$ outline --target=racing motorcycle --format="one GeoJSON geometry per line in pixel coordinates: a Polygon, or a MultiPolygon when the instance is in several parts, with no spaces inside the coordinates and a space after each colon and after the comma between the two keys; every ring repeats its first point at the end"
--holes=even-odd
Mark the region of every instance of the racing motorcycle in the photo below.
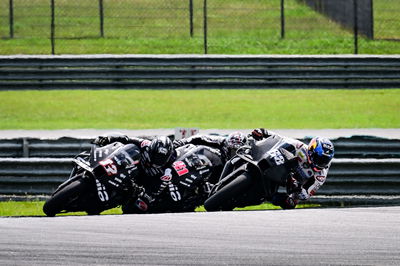
{"type": "Polygon", "coordinates": [[[273,196],[281,188],[285,187],[289,194],[295,190],[297,185],[292,176],[293,171],[297,164],[294,154],[294,149],[287,145],[282,145],[284,140],[279,136],[275,135],[260,141],[255,142],[252,138],[249,145],[241,147],[237,152],[235,156],[228,161],[224,168],[219,182],[213,188],[208,199],[205,201],[204,206],[207,211],[232,210],[236,207],[242,207],[261,204],[266,201],[271,201],[273,196]]]}
{"type": "Polygon", "coordinates": [[[216,149],[201,145],[196,146],[191,143],[176,149],[177,157],[175,161],[166,169],[164,174],[161,178],[164,182],[163,191],[156,194],[154,201],[150,203],[146,203],[146,209],[140,209],[140,205],[137,198],[133,198],[127,203],[122,206],[123,213],[150,213],[173,212],[192,212],[199,206],[203,205],[209,194],[213,185],[218,181],[224,165],[221,159],[220,151],[216,149]]]}
{"type": "Polygon", "coordinates": [[[136,145],[130,144],[125,145],[119,142],[117,142],[101,147],[96,145],[92,145],[90,152],[84,152],[76,156],[73,160],[74,166],[68,179],[59,186],[45,203],[43,207],[43,212],[48,216],[54,216],[59,213],[64,212],[72,212],[83,211],[92,215],[99,214],[103,211],[121,205],[129,199],[134,191],[135,186],[132,181],[138,166],[140,154],[139,149],[136,145]]]}

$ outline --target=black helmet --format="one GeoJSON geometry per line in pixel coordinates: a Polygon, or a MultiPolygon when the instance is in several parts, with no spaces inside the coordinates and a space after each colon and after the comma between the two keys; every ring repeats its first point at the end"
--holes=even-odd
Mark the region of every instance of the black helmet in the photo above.
{"type": "Polygon", "coordinates": [[[152,140],[142,154],[142,160],[145,166],[150,167],[160,168],[167,164],[168,162],[172,161],[174,153],[173,143],[168,137],[162,136],[163,137],[158,137],[152,140]]]}
{"type": "Polygon", "coordinates": [[[244,134],[240,132],[234,132],[232,133],[231,133],[227,136],[225,142],[226,140],[227,156],[230,157],[235,156],[238,149],[244,145],[246,145],[248,142],[247,136],[244,134]]]}
{"type": "Polygon", "coordinates": [[[314,169],[315,171],[321,170],[328,167],[334,155],[334,147],[332,143],[329,139],[325,138],[316,137],[312,139],[311,140],[308,147],[308,158],[309,162],[314,169]]]}
{"type": "Polygon", "coordinates": [[[246,135],[240,132],[233,132],[228,135],[226,139],[227,143],[227,146],[229,149],[236,150],[243,146],[244,145],[246,145],[248,141],[246,135]]]}

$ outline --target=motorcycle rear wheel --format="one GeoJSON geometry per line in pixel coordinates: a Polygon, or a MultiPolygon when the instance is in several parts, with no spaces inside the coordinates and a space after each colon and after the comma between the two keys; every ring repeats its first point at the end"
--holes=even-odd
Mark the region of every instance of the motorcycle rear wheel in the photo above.
{"type": "Polygon", "coordinates": [[[243,173],[231,182],[224,187],[218,191],[204,202],[204,208],[208,211],[224,211],[233,210],[234,207],[232,203],[232,199],[236,198],[246,192],[252,184],[253,180],[251,176],[247,173],[243,173]]]}
{"type": "Polygon", "coordinates": [[[67,210],[69,204],[81,195],[83,191],[87,188],[87,184],[83,179],[79,179],[72,182],[58,191],[49,198],[45,203],[43,207],[43,211],[47,216],[52,217],[64,210],[67,210]]]}

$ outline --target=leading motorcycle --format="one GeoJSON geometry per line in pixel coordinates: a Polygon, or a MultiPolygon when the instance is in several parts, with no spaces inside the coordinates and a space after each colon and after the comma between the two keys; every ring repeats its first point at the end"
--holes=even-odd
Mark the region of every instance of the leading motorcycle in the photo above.
{"type": "MultiPolygon", "coordinates": [[[[294,152],[289,145],[284,145],[283,139],[276,135],[257,142],[251,139],[250,144],[242,147],[238,150],[236,155],[225,165],[219,182],[213,188],[208,199],[205,201],[204,206],[207,211],[231,210],[237,207],[242,207],[261,204],[266,201],[271,201],[273,196],[278,192],[279,188],[284,187],[288,190],[296,189],[296,182],[292,183],[293,179],[292,174],[297,162],[294,156],[294,152]]],[[[286,191],[290,193],[293,191],[286,191]]]]}

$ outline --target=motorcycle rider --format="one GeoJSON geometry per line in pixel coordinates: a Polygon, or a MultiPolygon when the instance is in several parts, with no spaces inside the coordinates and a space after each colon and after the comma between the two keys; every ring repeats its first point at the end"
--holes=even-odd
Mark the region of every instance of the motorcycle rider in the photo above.
{"type": "MultiPolygon", "coordinates": [[[[293,153],[298,162],[296,166],[292,177],[288,179],[287,189],[288,193],[275,193],[272,198],[272,203],[285,209],[290,209],[295,208],[299,200],[307,200],[324,184],[334,155],[334,147],[332,143],[329,139],[321,137],[316,137],[312,138],[308,145],[298,140],[292,138],[280,136],[285,142],[275,149],[277,149],[283,146],[288,147],[293,150],[293,153]]],[[[252,136],[256,141],[276,135],[276,133],[267,130],[263,128],[256,128],[251,133],[252,136]]]]}
{"type": "Polygon", "coordinates": [[[176,153],[172,142],[168,137],[164,136],[157,137],[151,140],[135,137],[131,138],[125,135],[118,133],[112,133],[104,136],[100,136],[95,139],[93,143],[100,146],[104,146],[116,142],[120,142],[124,144],[134,144],[140,149],[140,158],[138,170],[139,172],[131,176],[136,176],[132,182],[134,203],[130,201],[126,204],[130,204],[133,206],[125,206],[128,212],[132,212],[132,208],[145,212],[148,208],[150,203],[154,201],[156,196],[161,193],[166,186],[166,183],[161,179],[164,173],[165,167],[174,161],[176,157],[176,153]]]}

